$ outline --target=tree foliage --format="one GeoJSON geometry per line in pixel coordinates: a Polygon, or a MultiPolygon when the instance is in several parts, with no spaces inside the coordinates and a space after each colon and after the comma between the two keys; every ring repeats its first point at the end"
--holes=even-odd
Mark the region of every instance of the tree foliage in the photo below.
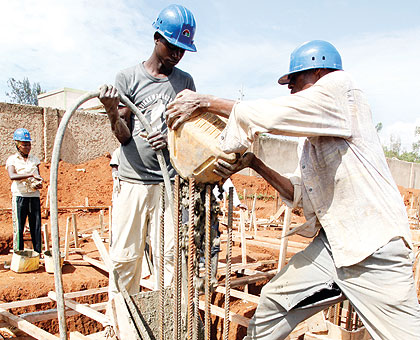
{"type": "Polygon", "coordinates": [[[412,151],[401,151],[401,142],[400,138],[391,135],[390,139],[390,143],[389,147],[383,145],[384,152],[386,157],[391,158],[396,158],[404,161],[411,162],[415,162],[420,163],[420,126],[415,128],[415,136],[417,140],[412,144],[412,151]]]}
{"type": "Polygon", "coordinates": [[[9,78],[7,82],[10,89],[10,93],[6,91],[6,96],[10,98],[14,103],[23,104],[34,105],[38,105],[38,100],[37,96],[44,92],[41,88],[40,84],[35,82],[31,85],[28,78],[24,78],[23,81],[17,80],[13,78],[9,78]]]}

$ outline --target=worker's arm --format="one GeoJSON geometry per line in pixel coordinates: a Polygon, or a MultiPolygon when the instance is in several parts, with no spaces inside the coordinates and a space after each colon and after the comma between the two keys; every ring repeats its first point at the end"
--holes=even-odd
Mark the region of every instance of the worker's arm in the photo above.
{"type": "Polygon", "coordinates": [[[10,179],[13,180],[20,180],[30,178],[42,179],[39,174],[39,170],[38,173],[28,173],[18,174],[16,171],[16,170],[15,166],[11,165],[10,164],[7,168],[8,174],[10,179]]]}
{"type": "Polygon", "coordinates": [[[221,159],[216,162],[216,166],[215,173],[223,178],[228,178],[233,174],[245,168],[249,167],[259,174],[271,185],[279,192],[282,197],[291,201],[294,201],[294,187],[289,179],[281,175],[267,165],[252,153],[248,152],[243,155],[238,161],[233,164],[231,164],[221,159]]]}
{"type": "Polygon", "coordinates": [[[179,127],[186,121],[193,117],[206,112],[209,112],[223,117],[228,118],[231,111],[235,103],[235,101],[220,98],[210,95],[205,95],[194,92],[187,89],[179,93],[176,97],[174,101],[167,106],[166,117],[168,127],[175,130],[179,127]]]}
{"type": "Polygon", "coordinates": [[[129,127],[130,121],[130,117],[131,113],[128,108],[118,109],[119,100],[119,96],[118,92],[116,88],[110,85],[102,85],[100,88],[99,98],[104,106],[111,124],[112,131],[121,144],[126,144],[131,137],[131,132],[129,127]]]}

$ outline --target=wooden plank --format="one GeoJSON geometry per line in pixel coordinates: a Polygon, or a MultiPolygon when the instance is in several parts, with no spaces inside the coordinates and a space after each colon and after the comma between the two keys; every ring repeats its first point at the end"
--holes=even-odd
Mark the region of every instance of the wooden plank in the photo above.
{"type": "MultiPolygon", "coordinates": [[[[108,317],[107,317],[103,314],[91,308],[86,305],[78,303],[73,300],[66,298],[64,298],[65,306],[66,306],[80,313],[81,314],[85,315],[98,322],[105,326],[110,324],[110,321],[108,317]]],[[[56,301],[56,293],[52,291],[48,292],[48,297],[55,301],[56,301]]]]}
{"type": "MultiPolygon", "coordinates": [[[[247,276],[247,277],[236,278],[231,280],[231,287],[244,286],[242,285],[251,284],[260,281],[268,279],[270,279],[276,275],[277,273],[277,269],[259,274],[247,276]]],[[[224,281],[219,283],[220,286],[224,286],[225,282],[224,281]]]]}
{"type": "Polygon", "coordinates": [[[89,338],[77,331],[73,332],[70,332],[70,334],[69,339],[72,340],[89,340],[89,338]]]}
{"type": "MultiPolygon", "coordinates": [[[[243,292],[238,290],[232,289],[230,291],[230,295],[233,297],[237,298],[250,302],[257,304],[258,304],[259,300],[259,296],[254,295],[243,292]]],[[[226,290],[226,287],[218,286],[217,286],[215,290],[216,292],[220,293],[225,294],[226,290]]]]}
{"type": "MultiPolygon", "coordinates": [[[[32,323],[43,321],[51,320],[53,319],[57,319],[57,309],[51,309],[47,310],[39,311],[35,312],[20,314],[19,317],[32,323]]],[[[102,302],[97,304],[87,305],[91,308],[97,311],[102,311],[106,310],[108,302],[102,302]]],[[[80,313],[67,307],[66,310],[66,317],[77,315],[80,315],[80,313]]]]}
{"type": "MultiPolygon", "coordinates": [[[[10,303],[4,303],[0,304],[0,308],[5,310],[13,308],[24,307],[40,304],[49,303],[51,302],[51,299],[47,297],[40,297],[42,298],[37,298],[18,301],[8,302],[10,303]]],[[[86,290],[75,292],[65,293],[63,297],[70,298],[74,298],[103,293],[108,291],[108,287],[103,287],[101,288],[97,288],[86,290]]]]}
{"type": "Polygon", "coordinates": [[[26,300],[16,301],[5,303],[1,303],[0,305],[0,309],[2,309],[7,310],[7,309],[23,307],[35,305],[37,304],[50,303],[51,301],[52,300],[47,297],[43,297],[39,298],[30,299],[26,300]]]}
{"type": "MultiPolygon", "coordinates": [[[[232,312],[230,312],[229,316],[229,320],[242,326],[247,327],[248,327],[250,319],[248,318],[232,312]]],[[[224,319],[225,315],[225,309],[214,305],[210,305],[211,309],[210,311],[212,315],[215,315],[224,319]]],[[[200,300],[199,303],[199,309],[204,310],[205,310],[205,301],[200,300]]]]}
{"type": "Polygon", "coordinates": [[[47,332],[40,328],[21,318],[12,314],[5,310],[0,308],[0,319],[21,330],[27,334],[37,339],[50,340],[59,340],[59,338],[47,332]]]}
{"type": "MultiPolygon", "coordinates": [[[[246,241],[247,245],[250,245],[262,247],[266,247],[272,249],[279,250],[279,246],[275,243],[271,242],[261,241],[253,239],[251,239],[246,241]]],[[[301,251],[303,249],[300,247],[290,246],[286,249],[291,253],[296,253],[301,251]]],[[[233,234],[233,238],[234,242],[239,242],[241,241],[240,236],[234,235],[233,234]]],[[[220,239],[225,240],[226,236],[222,235],[220,239]]]]}
{"type": "Polygon", "coordinates": [[[96,267],[107,272],[109,272],[109,271],[107,267],[104,262],[94,259],[86,255],[83,255],[82,258],[83,260],[96,267]]]}

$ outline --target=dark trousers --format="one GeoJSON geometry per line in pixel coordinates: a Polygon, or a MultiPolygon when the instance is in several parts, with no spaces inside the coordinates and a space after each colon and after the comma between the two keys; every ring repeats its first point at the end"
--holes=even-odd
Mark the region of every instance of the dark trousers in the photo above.
{"type": "Polygon", "coordinates": [[[14,199],[15,200],[14,205],[14,231],[15,235],[14,237],[15,241],[14,246],[15,250],[24,250],[24,239],[23,237],[26,220],[28,218],[29,225],[33,248],[36,252],[41,253],[41,249],[42,245],[41,240],[41,216],[40,197],[27,197],[15,196],[14,199]]]}

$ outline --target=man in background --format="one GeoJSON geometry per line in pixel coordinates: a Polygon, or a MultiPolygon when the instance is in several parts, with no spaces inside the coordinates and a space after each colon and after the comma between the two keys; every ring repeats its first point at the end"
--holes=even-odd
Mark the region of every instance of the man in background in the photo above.
{"type": "Polygon", "coordinates": [[[42,179],[39,172],[39,167],[40,161],[36,156],[30,155],[31,147],[31,137],[29,131],[24,128],[20,128],[14,131],[13,138],[17,152],[9,157],[6,162],[6,168],[9,176],[12,181],[11,189],[12,195],[13,242],[14,251],[19,251],[24,250],[24,230],[27,218],[28,220],[31,237],[34,250],[40,254],[42,250],[41,233],[41,218],[40,195],[39,189],[42,189],[42,179]]]}

